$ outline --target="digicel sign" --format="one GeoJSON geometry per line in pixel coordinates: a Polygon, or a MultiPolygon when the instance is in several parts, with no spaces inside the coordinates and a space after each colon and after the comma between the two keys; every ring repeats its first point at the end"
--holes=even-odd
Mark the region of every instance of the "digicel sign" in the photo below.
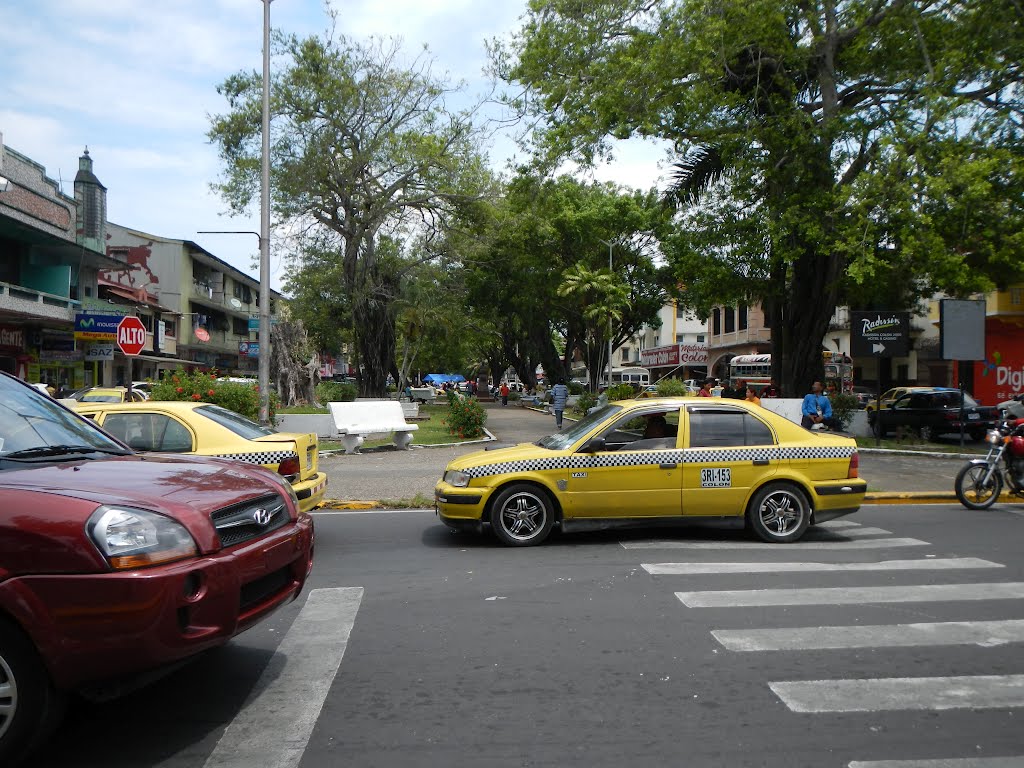
{"type": "Polygon", "coordinates": [[[127,356],[138,356],[145,346],[147,335],[145,327],[140,319],[134,316],[126,316],[120,322],[117,327],[116,341],[123,354],[127,356]]]}

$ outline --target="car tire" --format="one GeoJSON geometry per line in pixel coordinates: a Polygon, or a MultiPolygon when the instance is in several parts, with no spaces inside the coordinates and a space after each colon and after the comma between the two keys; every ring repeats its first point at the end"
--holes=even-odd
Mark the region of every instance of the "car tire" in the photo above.
{"type": "Polygon", "coordinates": [[[539,487],[527,484],[513,484],[501,490],[496,496],[491,506],[490,521],[492,529],[499,541],[508,546],[531,546],[539,544],[545,540],[551,531],[554,521],[554,510],[553,505],[547,493],[539,487]]]}
{"type": "Polygon", "coordinates": [[[747,513],[747,517],[750,526],[758,538],[767,543],[787,543],[796,541],[802,537],[810,523],[812,508],[807,496],[800,488],[788,483],[771,483],[758,490],[751,500],[747,513]]]}
{"type": "Polygon", "coordinates": [[[936,434],[934,430],[931,426],[926,425],[919,427],[919,434],[922,441],[927,442],[934,441],[936,434]]]}
{"type": "Polygon", "coordinates": [[[33,644],[20,628],[0,616],[0,765],[13,766],[23,760],[34,747],[49,735],[63,716],[65,697],[54,689],[44,666],[33,644]]]}
{"type": "Polygon", "coordinates": [[[983,440],[985,436],[986,432],[983,430],[973,430],[969,432],[969,434],[972,440],[976,442],[983,440]]]}
{"type": "Polygon", "coordinates": [[[878,438],[885,438],[887,434],[886,430],[882,427],[880,419],[877,418],[871,423],[871,427],[873,435],[878,438]]]}

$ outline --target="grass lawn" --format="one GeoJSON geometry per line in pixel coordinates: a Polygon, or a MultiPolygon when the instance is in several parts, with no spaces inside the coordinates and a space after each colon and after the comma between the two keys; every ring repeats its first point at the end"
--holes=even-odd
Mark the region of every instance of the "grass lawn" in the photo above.
{"type": "MultiPolygon", "coordinates": [[[[457,437],[451,434],[442,422],[447,417],[447,405],[421,405],[419,410],[420,420],[410,421],[419,427],[413,434],[412,445],[435,445],[461,442],[457,437]]],[[[392,439],[389,435],[379,439],[368,439],[364,441],[362,448],[370,448],[394,444],[392,439]]],[[[340,441],[320,440],[319,447],[320,451],[342,450],[343,446],[340,441]]],[[[302,411],[288,408],[285,412],[290,413],[326,413],[328,409],[317,409],[306,406],[307,410],[302,411]]]]}
{"type": "Polygon", "coordinates": [[[877,448],[893,450],[901,450],[918,451],[932,453],[975,453],[983,455],[987,452],[987,445],[983,443],[975,443],[968,438],[962,448],[958,438],[953,436],[944,436],[938,441],[923,442],[916,434],[903,439],[887,437],[879,441],[874,437],[859,436],[855,438],[859,448],[877,448]]]}

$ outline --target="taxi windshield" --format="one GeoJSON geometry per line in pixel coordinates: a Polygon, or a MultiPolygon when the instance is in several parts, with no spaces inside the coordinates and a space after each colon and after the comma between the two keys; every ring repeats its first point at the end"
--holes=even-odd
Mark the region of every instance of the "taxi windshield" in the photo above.
{"type": "Polygon", "coordinates": [[[567,429],[547,436],[538,441],[536,445],[553,450],[565,450],[593,429],[595,425],[601,422],[622,410],[622,406],[610,404],[596,409],[574,424],[570,425],[567,429]]]}

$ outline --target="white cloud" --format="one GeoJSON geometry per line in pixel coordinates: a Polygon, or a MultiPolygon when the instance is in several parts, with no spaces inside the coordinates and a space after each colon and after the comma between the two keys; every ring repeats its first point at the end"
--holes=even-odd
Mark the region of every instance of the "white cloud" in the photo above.
{"type": "MultiPolygon", "coordinates": [[[[229,74],[262,69],[263,4],[257,0],[0,0],[0,45],[6,53],[0,61],[0,128],[6,144],[44,166],[50,178],[63,179],[68,192],[83,149],[88,144],[97,176],[108,189],[108,211],[111,221],[160,236],[193,239],[234,266],[254,274],[255,237],[198,235],[198,230],[259,230],[258,213],[233,219],[221,215],[227,206],[208,189],[222,171],[215,150],[207,141],[208,115],[226,111],[227,106],[215,89],[229,74]]],[[[518,25],[527,0],[329,0],[339,12],[338,31],[361,40],[373,36],[403,38],[403,54],[414,58],[426,42],[436,62],[434,72],[469,81],[467,104],[488,89],[481,71],[486,64],[485,40],[509,35],[518,25]]],[[[270,7],[273,28],[302,37],[322,34],[330,26],[322,0],[275,0],[270,7]]],[[[595,170],[594,177],[645,189],[653,182],[659,151],[645,145],[637,150],[624,145],[616,165],[595,170]]],[[[518,150],[506,134],[493,141],[492,164],[500,170],[518,150]]],[[[273,259],[277,288],[282,272],[279,259],[273,259]]]]}

